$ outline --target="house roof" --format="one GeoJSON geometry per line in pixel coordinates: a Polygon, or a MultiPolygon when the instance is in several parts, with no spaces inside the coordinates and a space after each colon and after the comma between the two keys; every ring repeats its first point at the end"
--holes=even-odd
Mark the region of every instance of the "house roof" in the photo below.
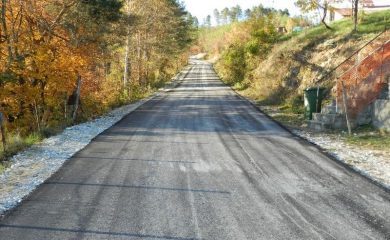
{"type": "MultiPolygon", "coordinates": [[[[365,8],[379,8],[388,7],[389,5],[389,0],[359,0],[359,5],[365,8]]],[[[352,6],[352,1],[350,0],[341,0],[343,1],[337,0],[329,0],[330,5],[335,8],[339,9],[346,8],[351,8],[352,6]]]]}
{"type": "Polygon", "coordinates": [[[335,8],[334,11],[345,17],[350,16],[352,16],[352,9],[350,8],[335,8]]]}
{"type": "MultiPolygon", "coordinates": [[[[345,17],[352,16],[352,9],[349,5],[351,1],[349,0],[347,0],[343,2],[332,0],[336,2],[336,4],[332,4],[333,8],[334,11],[345,17]],[[345,4],[349,2],[349,4],[345,4]]],[[[370,9],[381,9],[381,8],[385,9],[390,8],[390,4],[380,1],[376,0],[360,0],[360,3],[362,7],[363,5],[363,9],[369,10],[370,9]]]]}
{"type": "Polygon", "coordinates": [[[385,5],[377,6],[374,5],[370,6],[364,6],[367,8],[389,8],[390,7],[390,3],[389,5],[385,5]]]}
{"type": "Polygon", "coordinates": [[[374,2],[372,1],[374,0],[360,0],[360,5],[361,3],[364,7],[368,7],[375,6],[374,2]]]}

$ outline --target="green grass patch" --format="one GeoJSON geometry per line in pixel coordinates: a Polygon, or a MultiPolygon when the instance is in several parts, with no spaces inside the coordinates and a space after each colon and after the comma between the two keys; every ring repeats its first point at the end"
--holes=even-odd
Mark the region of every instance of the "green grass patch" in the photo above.
{"type": "MultiPolygon", "coordinates": [[[[390,133],[388,132],[378,130],[369,125],[365,125],[353,130],[353,133],[350,137],[346,132],[342,136],[346,143],[363,148],[371,150],[377,150],[384,151],[390,153],[390,133]]],[[[286,126],[292,128],[302,128],[306,121],[303,114],[299,113],[292,109],[292,107],[288,105],[280,105],[278,106],[272,106],[262,107],[262,110],[271,116],[272,118],[286,126]]],[[[326,134],[335,135],[340,135],[340,131],[332,131],[330,130],[325,132],[326,134]]]]}
{"type": "Polygon", "coordinates": [[[346,139],[348,143],[359,146],[372,148],[378,150],[384,150],[389,151],[390,141],[390,135],[373,134],[373,135],[366,135],[357,134],[359,135],[347,137],[346,139]]]}
{"type": "Polygon", "coordinates": [[[352,145],[353,145],[376,150],[380,150],[388,152],[390,152],[389,145],[390,147],[390,133],[385,132],[383,131],[379,131],[368,125],[369,126],[363,126],[353,130],[353,134],[350,136],[345,136],[346,142],[352,145]]]}
{"type": "MultiPolygon", "coordinates": [[[[6,150],[2,149],[0,151],[0,162],[4,163],[17,153],[39,142],[43,139],[43,135],[34,133],[34,134],[29,135],[26,137],[22,137],[18,134],[8,137],[8,141],[6,150]]],[[[2,165],[5,166],[5,164],[2,165]]]]}
{"type": "Polygon", "coordinates": [[[26,136],[22,136],[19,134],[10,134],[7,138],[7,146],[6,150],[0,147],[0,174],[9,164],[8,160],[19,152],[28,148],[40,142],[44,139],[51,136],[55,135],[61,132],[63,128],[58,127],[56,128],[46,128],[39,132],[33,133],[26,136]]]}
{"type": "MultiPolygon", "coordinates": [[[[388,152],[390,152],[389,145],[390,147],[390,133],[378,130],[369,125],[365,125],[353,130],[353,134],[350,136],[346,133],[342,135],[346,143],[356,146],[372,150],[378,150],[388,152]]],[[[264,111],[277,121],[288,127],[295,128],[301,128],[305,124],[305,120],[304,115],[293,110],[291,106],[287,105],[281,106],[264,107],[263,110],[264,111]]],[[[325,133],[330,134],[338,135],[341,133],[338,131],[330,131],[330,130],[325,133]]]]}
{"type": "Polygon", "coordinates": [[[332,30],[327,29],[325,26],[321,25],[314,27],[304,31],[297,35],[295,34],[291,34],[284,37],[283,39],[288,40],[296,36],[299,40],[306,41],[310,41],[321,38],[331,38],[335,36],[342,36],[349,35],[358,38],[364,35],[371,34],[376,34],[382,32],[386,26],[390,28],[390,10],[373,13],[364,15],[360,17],[360,21],[357,32],[353,32],[354,27],[353,22],[350,18],[346,18],[342,20],[331,23],[332,30]]]}
{"type": "Polygon", "coordinates": [[[297,110],[296,107],[289,104],[285,104],[283,105],[266,106],[261,107],[262,110],[269,115],[274,119],[279,122],[286,126],[293,128],[300,128],[305,122],[304,114],[300,111],[302,110],[297,110]]]}
{"type": "Polygon", "coordinates": [[[291,113],[285,112],[277,114],[271,117],[274,117],[272,118],[287,126],[295,128],[301,127],[305,122],[304,116],[302,114],[298,114],[290,112],[291,113]]]}

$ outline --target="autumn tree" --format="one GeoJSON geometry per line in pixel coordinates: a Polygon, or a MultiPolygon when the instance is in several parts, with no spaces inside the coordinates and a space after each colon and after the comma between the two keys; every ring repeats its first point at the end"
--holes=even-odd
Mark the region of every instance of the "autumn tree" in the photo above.
{"type": "Polygon", "coordinates": [[[18,129],[23,134],[54,126],[63,125],[69,120],[71,111],[69,107],[79,103],[80,107],[73,110],[73,116],[80,120],[95,116],[114,105],[125,102],[149,90],[158,82],[166,82],[186,61],[186,50],[196,36],[195,31],[197,25],[194,17],[187,13],[182,5],[174,0],[152,0],[148,1],[134,0],[20,0],[16,1],[0,0],[0,111],[4,113],[11,129],[18,129]],[[124,89],[128,89],[127,94],[123,95],[124,89]]]}

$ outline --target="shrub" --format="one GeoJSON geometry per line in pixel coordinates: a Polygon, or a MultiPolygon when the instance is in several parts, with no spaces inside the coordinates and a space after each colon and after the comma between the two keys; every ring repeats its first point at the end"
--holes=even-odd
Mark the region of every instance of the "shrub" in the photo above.
{"type": "Polygon", "coordinates": [[[221,69],[222,77],[227,83],[233,85],[242,82],[244,79],[246,71],[246,62],[245,51],[244,47],[240,44],[235,43],[231,45],[223,54],[220,60],[219,65],[221,69]]]}

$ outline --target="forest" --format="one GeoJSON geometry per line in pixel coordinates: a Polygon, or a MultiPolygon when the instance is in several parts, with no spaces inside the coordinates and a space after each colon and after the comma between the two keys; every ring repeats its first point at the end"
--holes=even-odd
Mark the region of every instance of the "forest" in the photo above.
{"type": "Polygon", "coordinates": [[[185,9],[183,5],[175,0],[9,0],[0,0],[0,112],[3,116],[3,122],[9,136],[4,137],[12,141],[12,136],[47,135],[54,129],[60,129],[69,125],[96,117],[119,105],[131,102],[144,96],[171,79],[180,68],[187,63],[189,49],[196,36],[196,20],[185,9]]]}

